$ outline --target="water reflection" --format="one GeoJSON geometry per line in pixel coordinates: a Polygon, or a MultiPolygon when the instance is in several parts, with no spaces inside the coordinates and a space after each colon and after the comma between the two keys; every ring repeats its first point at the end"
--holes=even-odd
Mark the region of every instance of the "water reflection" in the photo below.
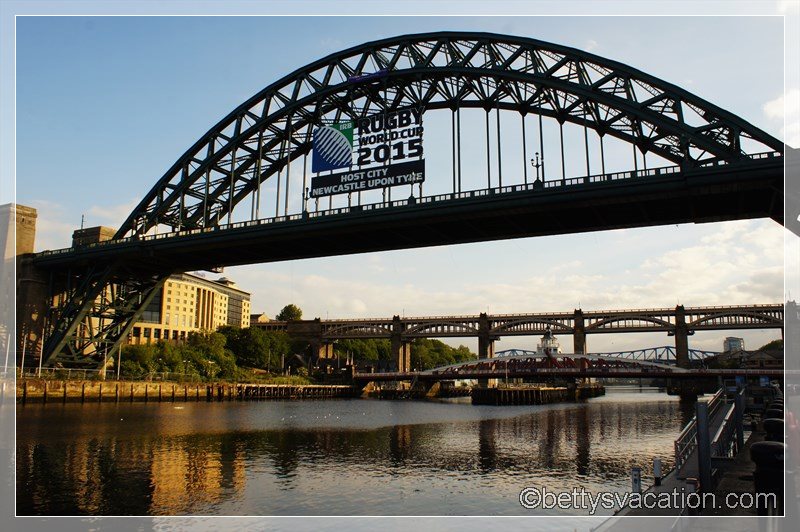
{"type": "Polygon", "coordinates": [[[545,485],[549,489],[627,489],[630,467],[637,465],[649,473],[653,457],[661,458],[668,467],[672,460],[672,443],[687,415],[677,400],[658,394],[639,394],[634,397],[611,395],[582,404],[497,408],[455,404],[350,401],[273,403],[157,405],[59,406],[32,406],[18,408],[17,459],[18,514],[392,514],[527,514],[516,502],[520,488],[545,485]]]}

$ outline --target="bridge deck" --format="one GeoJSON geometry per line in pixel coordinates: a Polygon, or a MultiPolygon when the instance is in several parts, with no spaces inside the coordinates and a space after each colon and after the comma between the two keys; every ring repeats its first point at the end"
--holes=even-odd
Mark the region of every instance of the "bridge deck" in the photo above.
{"type": "Polygon", "coordinates": [[[625,178],[591,182],[588,177],[563,182],[537,190],[528,185],[450,195],[421,198],[382,208],[383,204],[336,209],[322,216],[317,213],[296,214],[263,221],[245,221],[224,226],[109,241],[90,246],[40,253],[34,259],[38,267],[61,268],[100,263],[123,263],[156,272],[182,271],[307,258],[461,243],[636,227],[770,217],[783,223],[783,157],[778,154],[769,154],[763,158],[738,161],[734,164],[703,167],[661,173],[661,168],[625,173],[625,178]]]}

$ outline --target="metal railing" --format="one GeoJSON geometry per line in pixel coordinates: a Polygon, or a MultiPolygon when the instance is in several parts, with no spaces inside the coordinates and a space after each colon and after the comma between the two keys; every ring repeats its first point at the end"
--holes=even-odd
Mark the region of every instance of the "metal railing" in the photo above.
{"type": "Polygon", "coordinates": [[[737,412],[737,407],[741,407],[744,403],[744,389],[736,394],[742,398],[735,402],[735,406],[728,411],[721,425],[715,434],[711,442],[711,455],[714,457],[731,457],[736,455],[739,450],[739,442],[737,436],[737,429],[744,412],[737,412]]]}
{"type": "MultiPolygon", "coordinates": [[[[679,470],[688,458],[697,447],[697,420],[695,415],[684,428],[674,442],[675,464],[675,469],[679,470]]],[[[709,417],[711,420],[723,402],[724,394],[724,390],[720,388],[709,401],[708,406],[709,417]]]]}

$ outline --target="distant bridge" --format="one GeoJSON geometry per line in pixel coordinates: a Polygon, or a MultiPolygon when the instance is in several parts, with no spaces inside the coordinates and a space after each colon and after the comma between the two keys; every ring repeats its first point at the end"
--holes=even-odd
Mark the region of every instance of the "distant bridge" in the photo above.
{"type": "Polygon", "coordinates": [[[675,365],[643,360],[626,359],[604,355],[562,354],[552,357],[533,353],[520,356],[507,356],[490,359],[462,362],[425,371],[366,373],[356,373],[354,377],[357,382],[421,381],[431,382],[445,380],[486,379],[547,378],[653,378],[688,379],[730,378],[739,376],[750,377],[766,376],[776,378],[783,378],[783,369],[730,369],[682,368],[675,365]]]}
{"type": "MultiPolygon", "coordinates": [[[[663,332],[675,337],[675,348],[664,347],[657,354],[675,359],[680,366],[687,367],[692,356],[688,346],[688,339],[696,330],[783,329],[784,311],[782,304],[763,304],[759,305],[686,307],[621,310],[583,311],[519,314],[418,317],[404,317],[337,320],[312,320],[289,322],[275,321],[251,325],[269,331],[285,331],[295,338],[306,339],[324,357],[332,357],[333,343],[338,340],[352,339],[384,338],[391,340],[393,357],[399,370],[410,369],[410,342],[417,338],[478,337],[478,358],[494,358],[494,341],[506,336],[531,336],[542,335],[548,330],[557,335],[572,335],[574,353],[587,352],[586,335],[591,334],[647,332],[663,332]]],[[[652,354],[632,352],[628,358],[647,359],[652,354]]],[[[695,351],[696,356],[703,356],[703,352],[695,351]]]]}
{"type": "MultiPolygon", "coordinates": [[[[677,364],[677,358],[676,350],[674,346],[661,346],[634,350],[598,353],[591,353],[591,355],[604,359],[639,360],[656,362],[664,364],[677,364]]],[[[510,357],[521,358],[538,356],[536,351],[517,349],[509,349],[495,352],[495,358],[510,357]]],[[[701,362],[708,358],[719,356],[722,352],[692,349],[688,349],[689,361],[701,362]]]]}

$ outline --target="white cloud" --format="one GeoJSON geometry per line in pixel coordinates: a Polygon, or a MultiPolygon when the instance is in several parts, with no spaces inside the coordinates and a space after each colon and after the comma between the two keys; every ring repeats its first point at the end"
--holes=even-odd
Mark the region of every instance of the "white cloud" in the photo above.
{"type": "Polygon", "coordinates": [[[134,209],[139,200],[133,199],[125,203],[116,205],[105,206],[94,206],[90,207],[86,214],[86,226],[101,225],[110,226],[116,228],[120,227],[127,217],[134,209]]]}
{"type": "Polygon", "coordinates": [[[35,247],[36,251],[69,247],[72,241],[72,233],[81,227],[81,215],[84,214],[84,226],[89,227],[97,225],[109,226],[115,228],[119,227],[128,215],[134,208],[137,202],[133,201],[118,205],[106,206],[92,206],[84,213],[70,211],[62,205],[51,201],[41,200],[31,201],[31,206],[37,209],[37,222],[35,247]]]}
{"type": "Polygon", "coordinates": [[[36,252],[51,249],[57,249],[67,247],[71,244],[72,232],[80,226],[65,222],[52,218],[50,214],[44,211],[39,211],[37,221],[35,243],[35,248],[36,252]]]}
{"type": "Polygon", "coordinates": [[[794,148],[800,146],[800,89],[794,88],[788,90],[782,95],[765,103],[762,108],[764,113],[767,118],[774,121],[783,122],[780,131],[783,141],[794,148]]]}
{"type": "Polygon", "coordinates": [[[597,41],[593,39],[588,39],[584,47],[585,51],[591,51],[595,50],[598,46],[598,42],[597,41]]]}

